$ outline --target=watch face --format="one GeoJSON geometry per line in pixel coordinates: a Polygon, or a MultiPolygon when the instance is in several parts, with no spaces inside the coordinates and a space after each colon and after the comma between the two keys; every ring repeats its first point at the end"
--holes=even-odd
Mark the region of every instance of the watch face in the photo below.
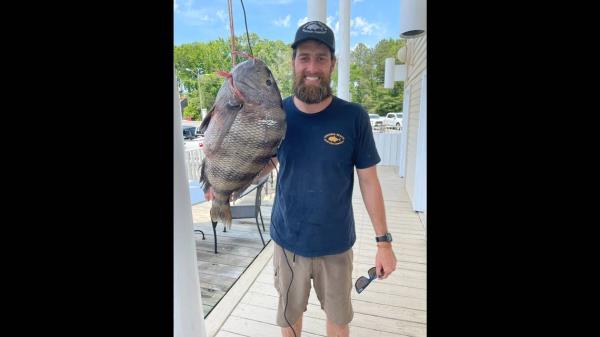
{"type": "Polygon", "coordinates": [[[380,237],[377,237],[376,240],[378,242],[390,242],[392,241],[392,237],[390,233],[386,233],[386,234],[380,237]]]}

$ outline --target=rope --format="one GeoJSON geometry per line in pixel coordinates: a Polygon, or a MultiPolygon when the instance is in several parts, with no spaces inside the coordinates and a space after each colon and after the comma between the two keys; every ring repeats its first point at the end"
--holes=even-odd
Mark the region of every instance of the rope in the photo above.
{"type": "Polygon", "coordinates": [[[232,0],[228,0],[228,10],[229,20],[231,39],[231,47],[232,53],[231,51],[232,63],[232,69],[234,68],[236,64],[236,60],[235,39],[234,28],[233,17],[232,0]]]}

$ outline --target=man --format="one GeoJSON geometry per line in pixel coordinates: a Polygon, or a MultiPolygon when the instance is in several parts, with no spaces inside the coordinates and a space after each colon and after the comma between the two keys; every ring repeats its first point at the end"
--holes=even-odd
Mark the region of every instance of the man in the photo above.
{"type": "Polygon", "coordinates": [[[322,308],[327,314],[327,336],[349,337],[348,323],[354,318],[351,302],[352,280],[352,247],[356,239],[352,206],[352,194],[354,179],[353,167],[356,167],[361,193],[375,232],[377,251],[375,262],[378,278],[385,279],[396,269],[396,261],[387,227],[382,193],[375,166],[380,160],[374,141],[368,115],[360,105],[348,102],[333,96],[330,85],[331,77],[336,61],[334,35],[332,30],[322,22],[312,21],[300,26],[296,33],[293,47],[294,95],[283,100],[287,124],[286,134],[275,159],[260,173],[265,176],[278,162],[280,167],[270,231],[275,244],[274,258],[275,286],[279,294],[277,324],[281,326],[283,337],[301,337],[303,313],[306,309],[312,280],[322,308]]]}
{"type": "MultiPolygon", "coordinates": [[[[352,195],[355,166],[362,196],[375,232],[377,250],[375,262],[378,278],[385,279],[396,269],[396,261],[387,227],[382,193],[375,166],[380,160],[375,145],[368,115],[360,105],[348,102],[333,96],[330,82],[336,60],[334,34],[328,26],[317,20],[300,25],[296,33],[293,47],[294,95],[283,100],[287,126],[286,134],[275,158],[261,172],[256,180],[266,175],[279,164],[278,183],[271,221],[270,234],[275,243],[273,259],[275,286],[279,294],[277,324],[282,327],[282,337],[301,337],[303,313],[306,309],[312,280],[322,308],[327,314],[327,337],[349,337],[348,323],[354,318],[351,302],[353,257],[352,247],[356,239],[352,206],[352,195]]],[[[208,200],[214,199],[210,191],[204,196],[208,200]]]]}

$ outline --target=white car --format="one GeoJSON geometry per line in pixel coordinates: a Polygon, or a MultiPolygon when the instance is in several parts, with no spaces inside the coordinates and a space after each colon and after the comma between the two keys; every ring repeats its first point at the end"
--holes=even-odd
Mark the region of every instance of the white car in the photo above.
{"type": "Polygon", "coordinates": [[[383,124],[384,118],[376,114],[370,113],[372,114],[369,114],[370,123],[373,129],[381,129],[383,128],[383,124]]]}
{"type": "Polygon", "coordinates": [[[403,123],[402,120],[403,116],[402,112],[391,112],[393,113],[388,113],[384,119],[383,123],[386,128],[391,128],[399,130],[402,130],[403,123]]]}

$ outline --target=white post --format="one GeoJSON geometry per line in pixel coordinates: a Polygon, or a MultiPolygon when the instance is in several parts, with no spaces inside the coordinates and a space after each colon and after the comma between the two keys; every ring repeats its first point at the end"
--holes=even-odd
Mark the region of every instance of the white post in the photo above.
{"type": "Polygon", "coordinates": [[[181,129],[181,113],[176,82],[174,78],[174,118],[173,122],[174,134],[174,247],[174,337],[207,337],[206,332],[197,267],[196,248],[193,233],[193,224],[188,182],[185,166],[183,141],[181,129]]]}
{"type": "Polygon", "coordinates": [[[326,23],[326,10],[327,0],[308,0],[307,5],[308,21],[314,21],[316,20],[321,22],[326,23]]]}
{"type": "Polygon", "coordinates": [[[349,90],[350,60],[350,0],[339,0],[339,28],[338,41],[336,49],[338,50],[337,56],[338,80],[338,85],[337,96],[347,101],[351,101],[349,90]]]}
{"type": "Polygon", "coordinates": [[[384,81],[384,88],[389,89],[393,88],[394,86],[395,75],[394,72],[395,61],[394,58],[386,58],[385,60],[384,81]]]}

